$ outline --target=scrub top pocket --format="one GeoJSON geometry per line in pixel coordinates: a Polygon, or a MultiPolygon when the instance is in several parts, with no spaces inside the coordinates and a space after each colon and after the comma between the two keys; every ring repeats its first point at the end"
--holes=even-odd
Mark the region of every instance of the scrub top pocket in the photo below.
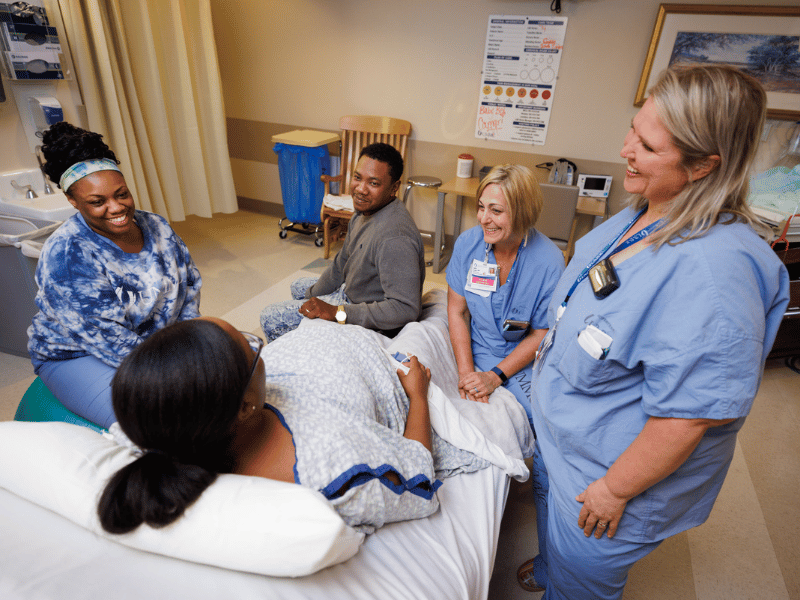
{"type": "Polygon", "coordinates": [[[516,342],[522,340],[528,332],[530,328],[524,330],[506,331],[502,331],[501,334],[504,339],[509,342],[516,342]]]}
{"type": "Polygon", "coordinates": [[[613,360],[607,359],[595,359],[579,344],[577,335],[573,335],[558,363],[558,369],[568,383],[581,393],[593,396],[626,388],[637,383],[640,379],[635,373],[613,360]]]}

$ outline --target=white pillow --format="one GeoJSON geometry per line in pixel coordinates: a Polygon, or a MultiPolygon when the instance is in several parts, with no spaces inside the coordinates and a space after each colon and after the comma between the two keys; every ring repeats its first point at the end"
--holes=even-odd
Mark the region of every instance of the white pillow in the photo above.
{"type": "Polygon", "coordinates": [[[163,528],[152,528],[144,524],[129,534],[118,535],[107,533],[101,528],[97,514],[97,501],[108,479],[119,469],[135,459],[130,450],[85,427],[59,422],[13,422],[0,422],[0,486],[38,505],[53,511],[107,539],[141,550],[223,568],[274,576],[303,576],[348,559],[357,552],[365,536],[348,527],[320,493],[302,486],[255,477],[230,474],[221,475],[175,523],[163,528]]]}

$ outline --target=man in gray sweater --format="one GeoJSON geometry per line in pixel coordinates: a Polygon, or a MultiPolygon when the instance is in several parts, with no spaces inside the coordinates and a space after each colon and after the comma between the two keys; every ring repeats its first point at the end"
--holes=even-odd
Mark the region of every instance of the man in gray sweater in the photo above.
{"type": "Polygon", "coordinates": [[[418,319],[421,313],[421,297],[425,271],[423,243],[417,227],[404,205],[396,196],[403,170],[403,159],[399,152],[389,144],[377,143],[365,147],[361,152],[351,180],[350,191],[356,213],[352,219],[342,248],[332,263],[319,278],[301,278],[291,284],[293,300],[267,306],[261,313],[261,327],[270,342],[297,327],[303,317],[360,325],[392,337],[407,323],[418,319]]]}

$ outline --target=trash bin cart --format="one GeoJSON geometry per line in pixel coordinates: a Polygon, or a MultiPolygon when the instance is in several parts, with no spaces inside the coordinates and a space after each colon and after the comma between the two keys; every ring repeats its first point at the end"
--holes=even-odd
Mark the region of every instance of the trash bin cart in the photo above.
{"type": "Polygon", "coordinates": [[[282,239],[287,237],[287,232],[292,231],[306,235],[315,235],[315,245],[320,246],[324,244],[320,224],[320,215],[324,191],[324,185],[319,177],[324,174],[330,174],[330,158],[326,145],[339,140],[339,135],[315,130],[296,130],[290,132],[273,136],[272,140],[275,144],[273,150],[278,154],[279,172],[283,203],[286,216],[279,221],[280,231],[279,235],[282,239]]]}
{"type": "Polygon", "coordinates": [[[28,341],[27,330],[38,309],[35,303],[35,298],[38,288],[35,281],[35,271],[42,246],[47,237],[60,226],[62,222],[57,222],[11,216],[0,214],[0,276],[2,280],[0,287],[0,351],[20,356],[28,356],[27,345],[28,341]]]}

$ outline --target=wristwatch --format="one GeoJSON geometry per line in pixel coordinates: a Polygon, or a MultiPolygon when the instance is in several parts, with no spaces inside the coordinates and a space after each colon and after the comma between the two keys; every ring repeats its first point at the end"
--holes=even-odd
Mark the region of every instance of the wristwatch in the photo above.
{"type": "Polygon", "coordinates": [[[347,316],[345,311],[344,310],[344,305],[339,305],[335,317],[338,323],[341,324],[345,324],[347,316]]]}

